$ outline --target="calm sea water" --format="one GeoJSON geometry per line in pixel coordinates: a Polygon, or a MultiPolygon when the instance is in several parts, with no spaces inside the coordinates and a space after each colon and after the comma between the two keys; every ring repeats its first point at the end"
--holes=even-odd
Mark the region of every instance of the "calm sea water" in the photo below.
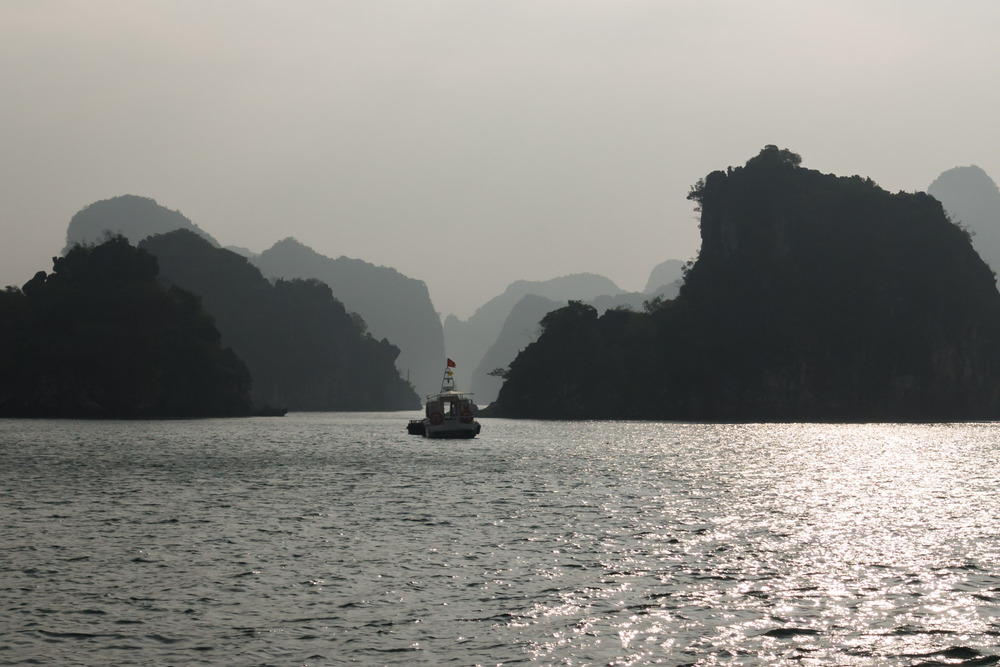
{"type": "Polygon", "coordinates": [[[483,420],[483,434],[473,441],[436,442],[405,434],[408,413],[389,414],[297,414],[271,419],[146,422],[0,421],[0,664],[93,665],[563,664],[567,665],[798,664],[884,665],[993,664],[1000,654],[1000,424],[924,425],[701,425],[666,423],[483,420]]]}

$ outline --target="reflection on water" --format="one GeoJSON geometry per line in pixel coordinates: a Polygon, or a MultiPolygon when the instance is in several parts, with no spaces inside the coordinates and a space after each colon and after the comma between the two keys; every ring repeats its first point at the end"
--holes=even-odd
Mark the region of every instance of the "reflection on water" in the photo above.
{"type": "Polygon", "coordinates": [[[383,415],[292,414],[288,418],[183,422],[0,421],[0,595],[5,609],[0,631],[0,664],[339,664],[525,663],[570,664],[993,664],[1000,630],[1000,526],[996,497],[1000,468],[995,446],[999,425],[709,425],[615,422],[583,423],[485,420],[480,438],[455,444],[405,435],[407,413],[383,415]]]}

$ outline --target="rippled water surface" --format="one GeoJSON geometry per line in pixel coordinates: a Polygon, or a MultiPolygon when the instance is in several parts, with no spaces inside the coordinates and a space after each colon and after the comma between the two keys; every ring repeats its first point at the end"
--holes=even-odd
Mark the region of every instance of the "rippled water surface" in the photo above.
{"type": "Polygon", "coordinates": [[[708,425],[626,422],[583,423],[485,420],[479,439],[445,443],[406,435],[407,413],[391,414],[296,414],[274,419],[142,422],[0,421],[0,664],[194,664],[233,665],[422,664],[810,664],[883,665],[994,664],[1000,655],[1000,424],[924,425],[708,425]]]}

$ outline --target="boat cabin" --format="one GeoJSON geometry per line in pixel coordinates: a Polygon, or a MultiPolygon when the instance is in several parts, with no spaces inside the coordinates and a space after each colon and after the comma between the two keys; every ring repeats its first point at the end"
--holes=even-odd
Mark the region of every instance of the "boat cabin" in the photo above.
{"type": "Polygon", "coordinates": [[[426,417],[431,425],[437,426],[448,423],[472,424],[474,417],[474,408],[470,395],[457,392],[446,392],[429,396],[426,405],[426,417]]]}

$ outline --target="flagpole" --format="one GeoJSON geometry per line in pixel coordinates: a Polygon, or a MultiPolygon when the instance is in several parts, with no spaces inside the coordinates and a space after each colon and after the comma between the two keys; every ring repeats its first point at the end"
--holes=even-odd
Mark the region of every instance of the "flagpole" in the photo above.
{"type": "Polygon", "coordinates": [[[442,392],[450,390],[455,390],[455,382],[453,377],[454,373],[451,369],[457,367],[457,364],[448,357],[446,360],[446,366],[442,382],[442,386],[441,388],[442,392]]]}

